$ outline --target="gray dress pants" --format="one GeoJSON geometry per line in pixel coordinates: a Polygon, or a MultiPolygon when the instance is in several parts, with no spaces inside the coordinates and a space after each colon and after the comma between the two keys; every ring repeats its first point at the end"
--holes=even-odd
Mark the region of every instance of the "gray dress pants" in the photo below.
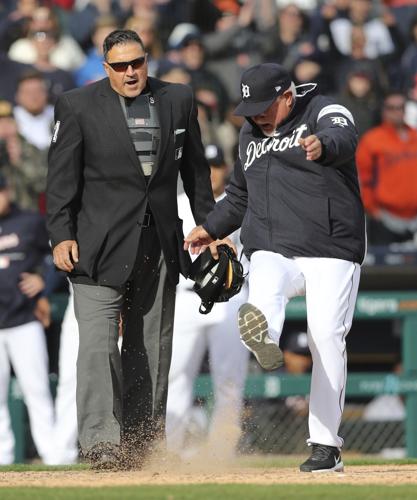
{"type": "Polygon", "coordinates": [[[147,455],[155,441],[164,438],[168,377],[170,363],[175,302],[175,286],[169,280],[156,229],[152,226],[143,229],[139,245],[137,261],[128,282],[121,287],[108,287],[74,283],[74,306],[79,328],[80,339],[77,366],[77,410],[79,441],[84,453],[88,452],[95,444],[104,443],[119,445],[124,443],[137,453],[147,455]],[[123,341],[121,354],[118,348],[119,325],[120,313],[123,319],[123,341]]]}

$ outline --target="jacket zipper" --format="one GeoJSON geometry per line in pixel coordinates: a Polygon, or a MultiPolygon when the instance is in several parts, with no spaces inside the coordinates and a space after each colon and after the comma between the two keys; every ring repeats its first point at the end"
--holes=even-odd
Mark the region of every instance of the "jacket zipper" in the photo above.
{"type": "Polygon", "coordinates": [[[267,172],[266,175],[266,191],[267,213],[267,222],[268,226],[269,242],[269,246],[271,250],[272,248],[272,226],[270,214],[270,200],[269,179],[270,164],[271,156],[271,151],[269,151],[268,154],[267,172]]]}

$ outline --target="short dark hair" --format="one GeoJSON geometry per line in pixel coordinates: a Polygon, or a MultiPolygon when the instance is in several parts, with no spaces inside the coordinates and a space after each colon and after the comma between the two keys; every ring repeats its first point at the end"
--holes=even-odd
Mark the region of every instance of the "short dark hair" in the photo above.
{"type": "Polygon", "coordinates": [[[44,75],[39,71],[38,70],[30,68],[22,72],[22,74],[18,77],[17,86],[18,87],[19,87],[21,83],[26,81],[29,80],[38,80],[45,83],[46,85],[46,80],[44,75]]]}
{"type": "Polygon", "coordinates": [[[383,102],[385,102],[390,98],[394,96],[399,96],[403,98],[405,100],[407,100],[407,97],[405,93],[400,90],[392,89],[390,89],[386,91],[383,96],[383,102]]]}
{"type": "Polygon", "coordinates": [[[129,43],[131,42],[139,44],[144,52],[145,50],[144,44],[141,39],[135,31],[131,30],[114,30],[106,37],[103,43],[103,51],[104,59],[107,60],[107,55],[110,50],[116,45],[129,43]]]}

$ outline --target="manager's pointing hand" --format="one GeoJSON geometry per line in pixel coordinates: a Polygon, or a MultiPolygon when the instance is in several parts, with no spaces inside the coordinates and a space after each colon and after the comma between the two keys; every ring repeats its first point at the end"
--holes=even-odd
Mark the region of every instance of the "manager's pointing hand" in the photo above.
{"type": "Polygon", "coordinates": [[[319,159],[322,154],[323,149],[320,139],[315,135],[311,135],[307,137],[299,139],[299,143],[306,152],[306,159],[313,161],[319,159]]]}

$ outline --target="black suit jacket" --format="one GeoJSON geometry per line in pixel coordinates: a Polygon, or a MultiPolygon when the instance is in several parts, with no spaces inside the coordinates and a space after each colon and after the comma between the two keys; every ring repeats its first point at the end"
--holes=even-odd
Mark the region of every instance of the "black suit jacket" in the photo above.
{"type": "Polygon", "coordinates": [[[178,218],[177,203],[177,182],[179,171],[196,221],[202,223],[214,204],[210,181],[210,170],[204,155],[192,92],[188,86],[166,83],[149,77],[148,82],[156,105],[161,127],[161,138],[158,162],[147,185],[129,133],[118,96],[107,78],[88,86],[65,93],[58,100],[55,107],[55,127],[49,154],[47,193],[47,225],[53,247],[63,240],[75,239],[79,246],[79,262],[75,267],[75,273],[86,274],[100,284],[118,286],[128,279],[135,262],[145,209],[148,202],[153,214],[170,278],[176,284],[179,272],[187,274],[188,255],[182,251],[183,240],[182,221],[178,218]]]}

